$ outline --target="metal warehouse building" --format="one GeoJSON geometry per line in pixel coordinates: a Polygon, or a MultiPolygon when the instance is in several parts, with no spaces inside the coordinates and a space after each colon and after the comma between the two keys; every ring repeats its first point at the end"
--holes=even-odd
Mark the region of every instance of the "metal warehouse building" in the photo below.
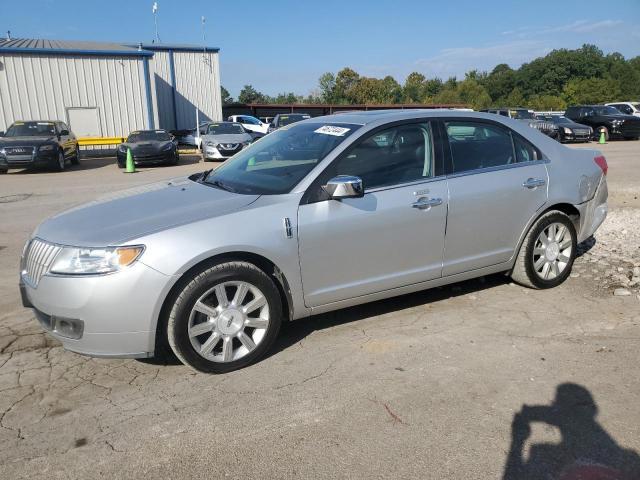
{"type": "Polygon", "coordinates": [[[23,39],[2,39],[0,43],[0,131],[5,131],[14,121],[35,119],[64,120],[78,137],[123,137],[133,130],[160,128],[169,130],[195,128],[197,108],[200,120],[222,120],[218,48],[170,44],[134,45],[88,42],[23,39]]]}

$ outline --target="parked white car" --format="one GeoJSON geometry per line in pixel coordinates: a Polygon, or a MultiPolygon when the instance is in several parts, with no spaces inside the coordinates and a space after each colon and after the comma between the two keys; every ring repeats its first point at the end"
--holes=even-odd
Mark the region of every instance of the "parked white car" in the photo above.
{"type": "Polygon", "coordinates": [[[614,107],[624,114],[637,116],[640,117],[640,102],[617,102],[615,103],[609,103],[605,104],[605,105],[614,107]]]}
{"type": "Polygon", "coordinates": [[[240,123],[247,131],[257,133],[263,135],[268,133],[269,124],[263,122],[257,118],[252,116],[246,115],[233,115],[228,117],[228,122],[233,122],[240,123]]]}

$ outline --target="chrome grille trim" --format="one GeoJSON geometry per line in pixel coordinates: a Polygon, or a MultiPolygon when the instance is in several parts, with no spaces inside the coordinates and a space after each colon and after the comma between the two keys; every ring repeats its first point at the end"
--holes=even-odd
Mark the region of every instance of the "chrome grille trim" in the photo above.
{"type": "Polygon", "coordinates": [[[28,246],[26,254],[25,269],[23,273],[25,281],[35,288],[38,284],[42,276],[48,272],[52,262],[62,247],[34,238],[28,246]]]}

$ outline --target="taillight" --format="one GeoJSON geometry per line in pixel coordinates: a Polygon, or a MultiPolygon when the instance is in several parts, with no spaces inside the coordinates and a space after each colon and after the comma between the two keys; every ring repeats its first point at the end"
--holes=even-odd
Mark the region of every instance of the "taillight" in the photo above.
{"type": "Polygon", "coordinates": [[[608,169],[608,165],[605,157],[601,155],[602,156],[597,156],[594,158],[594,162],[600,167],[604,174],[605,175],[607,175],[608,169]]]}

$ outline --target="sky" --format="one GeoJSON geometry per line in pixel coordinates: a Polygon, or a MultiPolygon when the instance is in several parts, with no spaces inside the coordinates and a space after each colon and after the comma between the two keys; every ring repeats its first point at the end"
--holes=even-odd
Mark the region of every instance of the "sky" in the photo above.
{"type": "MultiPolygon", "coordinates": [[[[576,48],[585,43],[595,44],[606,53],[618,51],[628,58],[640,55],[640,0],[618,0],[611,2],[584,0],[500,0],[440,2],[425,0],[235,0],[181,1],[158,0],[157,20],[160,39],[164,43],[183,43],[204,44],[200,17],[205,16],[204,34],[206,45],[220,48],[221,82],[235,98],[245,83],[264,93],[274,95],[285,91],[306,95],[317,89],[317,81],[322,73],[350,67],[362,75],[380,77],[391,75],[401,82],[413,70],[430,77],[464,77],[464,73],[473,69],[490,71],[497,63],[509,63],[513,68],[558,48],[576,48]]],[[[34,38],[138,43],[154,40],[153,0],[30,0],[26,1],[0,0],[0,35],[11,29],[12,38],[34,38]]]]}

